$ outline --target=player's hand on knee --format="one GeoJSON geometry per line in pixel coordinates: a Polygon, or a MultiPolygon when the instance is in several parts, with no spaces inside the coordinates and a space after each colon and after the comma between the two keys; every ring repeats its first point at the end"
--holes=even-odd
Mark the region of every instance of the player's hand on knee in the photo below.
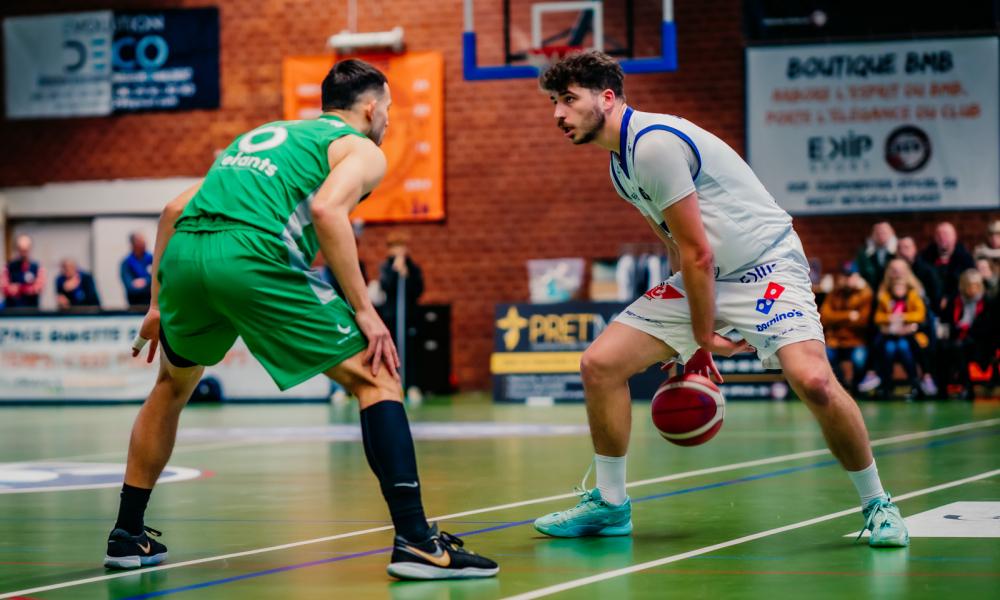
{"type": "Polygon", "coordinates": [[[358,311],[355,316],[356,322],[368,341],[368,346],[363,357],[363,364],[371,363],[372,375],[377,376],[380,368],[384,365],[395,379],[399,379],[398,371],[400,363],[396,348],[391,335],[388,329],[375,310],[373,308],[358,311]]]}
{"type": "Polygon", "coordinates": [[[146,359],[147,363],[151,363],[154,357],[158,346],[160,325],[160,310],[150,307],[141,325],[138,333],[132,343],[132,356],[137,357],[146,344],[150,343],[149,351],[146,359]]]}

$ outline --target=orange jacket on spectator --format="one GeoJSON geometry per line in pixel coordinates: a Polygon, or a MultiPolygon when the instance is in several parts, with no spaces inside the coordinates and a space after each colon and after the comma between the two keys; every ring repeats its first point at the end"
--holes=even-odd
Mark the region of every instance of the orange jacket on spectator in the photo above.
{"type": "Polygon", "coordinates": [[[835,290],[830,293],[824,301],[821,308],[821,320],[826,330],[826,344],[833,349],[858,347],[866,344],[866,338],[865,334],[871,311],[872,290],[867,285],[859,289],[835,290]],[[851,319],[852,313],[856,313],[856,319],[851,319]]]}
{"type": "MultiPolygon", "coordinates": [[[[918,291],[910,288],[905,299],[905,307],[902,317],[903,323],[909,324],[911,323],[919,325],[924,323],[927,314],[925,304],[918,291]]],[[[894,300],[887,291],[881,291],[878,296],[878,300],[874,319],[874,323],[880,326],[889,324],[893,310],[894,300]]]]}

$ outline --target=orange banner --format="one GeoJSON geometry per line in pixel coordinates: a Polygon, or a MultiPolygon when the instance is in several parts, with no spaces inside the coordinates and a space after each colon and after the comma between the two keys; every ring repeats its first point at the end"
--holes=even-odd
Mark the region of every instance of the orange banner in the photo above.
{"type": "MultiPolygon", "coordinates": [[[[444,220],[443,125],[443,55],[439,52],[408,52],[400,55],[376,55],[359,57],[380,69],[388,79],[393,100],[387,133],[382,145],[388,161],[387,175],[373,194],[356,208],[352,215],[368,222],[416,222],[444,220]]],[[[321,82],[337,58],[331,56],[286,57],[283,66],[284,119],[311,119],[321,113],[321,82]]]]}

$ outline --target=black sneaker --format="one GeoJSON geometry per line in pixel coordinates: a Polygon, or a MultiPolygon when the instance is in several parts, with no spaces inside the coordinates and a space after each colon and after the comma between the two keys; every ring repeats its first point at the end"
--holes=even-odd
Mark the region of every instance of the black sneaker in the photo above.
{"type": "Polygon", "coordinates": [[[150,566],[162,563],[167,558],[167,548],[162,544],[150,538],[147,533],[155,537],[162,536],[161,532],[149,527],[143,526],[144,531],[138,535],[133,536],[125,530],[120,528],[114,529],[109,536],[107,553],[103,563],[106,568],[121,569],[132,569],[144,566],[150,566]]]}
{"type": "Polygon", "coordinates": [[[391,576],[401,579],[422,580],[480,578],[493,577],[498,573],[499,567],[495,562],[463,548],[464,543],[461,539],[446,532],[439,532],[436,525],[431,528],[431,537],[422,543],[414,544],[397,535],[394,541],[394,548],[387,571],[391,576]]]}

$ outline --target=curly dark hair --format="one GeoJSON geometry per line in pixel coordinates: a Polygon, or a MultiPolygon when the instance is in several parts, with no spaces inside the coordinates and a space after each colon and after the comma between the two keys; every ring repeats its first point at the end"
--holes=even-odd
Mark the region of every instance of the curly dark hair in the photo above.
{"type": "Polygon", "coordinates": [[[539,75],[539,84],[541,89],[549,92],[560,93],[568,89],[569,85],[576,85],[595,91],[611,90],[619,97],[623,97],[624,73],[619,63],[607,54],[597,50],[588,50],[582,52],[571,54],[555,63],[539,75]]]}

